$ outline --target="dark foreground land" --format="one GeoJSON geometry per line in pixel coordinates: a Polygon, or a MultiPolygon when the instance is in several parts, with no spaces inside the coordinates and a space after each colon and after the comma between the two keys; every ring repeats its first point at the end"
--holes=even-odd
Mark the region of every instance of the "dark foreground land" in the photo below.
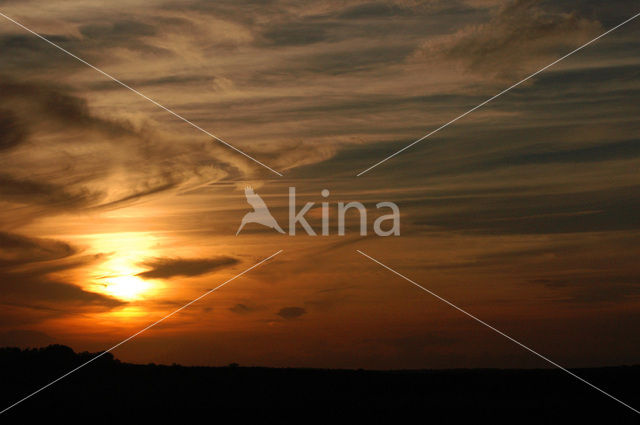
{"type": "MultiPolygon", "coordinates": [[[[195,367],[124,364],[107,354],[0,416],[0,423],[191,423],[231,424],[240,423],[348,423],[361,424],[384,423],[568,423],[572,424],[593,423],[619,424],[624,423],[640,423],[640,415],[559,370],[467,370],[381,371],[259,368],[231,366],[227,367],[195,367]]],[[[0,382],[1,410],[94,356],[90,353],[75,353],[68,347],[58,345],[39,349],[0,348],[0,382]]],[[[577,374],[636,408],[640,407],[640,366],[573,370],[577,374]]]]}

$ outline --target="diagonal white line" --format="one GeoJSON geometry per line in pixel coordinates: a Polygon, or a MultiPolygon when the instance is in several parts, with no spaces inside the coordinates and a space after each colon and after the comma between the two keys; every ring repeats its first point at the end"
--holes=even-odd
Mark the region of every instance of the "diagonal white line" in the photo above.
{"type": "Polygon", "coordinates": [[[584,383],[603,394],[619,403],[640,415],[640,411],[594,385],[572,372],[513,338],[466,311],[412,280],[374,258],[359,250],[355,250],[359,253],[388,270],[426,292],[452,307],[476,321],[511,341],[554,366],[558,368],[584,383]]]}
{"type": "Polygon", "coordinates": [[[0,12],[1,16],[56,48],[86,65],[129,90],[145,99],[205,134],[258,164],[276,174],[282,177],[283,175],[256,159],[225,141],[219,137],[213,134],[168,108],[133,88],[116,78],[84,60],[36,32],[30,29],[8,16],[0,12]]]}
{"type": "Polygon", "coordinates": [[[640,16],[640,12],[630,18],[610,29],[584,44],[563,56],[549,64],[523,79],[474,107],[455,118],[432,131],[385,158],[356,175],[358,177],[366,173],[372,169],[401,153],[427,138],[452,124],[462,118],[478,109],[497,98],[523,83],[570,56],[633,20],[640,16]]]}
{"type": "Polygon", "coordinates": [[[203,298],[232,281],[264,263],[282,252],[284,250],[280,250],[270,256],[262,260],[219,285],[196,298],[146,327],[92,358],[84,363],[66,373],[4,409],[0,411],[0,415],[30,398],[47,388],[89,364],[109,352],[125,343],[154,326],[184,309],[197,301],[203,298]]]}

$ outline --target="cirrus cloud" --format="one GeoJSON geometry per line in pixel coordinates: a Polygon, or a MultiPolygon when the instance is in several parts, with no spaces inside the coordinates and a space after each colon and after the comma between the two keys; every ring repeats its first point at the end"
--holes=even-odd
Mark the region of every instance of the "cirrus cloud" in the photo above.
{"type": "Polygon", "coordinates": [[[412,60],[435,62],[442,60],[455,62],[468,72],[491,76],[500,80],[512,80],[533,66],[556,57],[562,48],[574,47],[587,41],[602,30],[598,21],[579,16],[576,12],[566,12],[542,8],[540,0],[516,0],[503,5],[489,22],[481,24],[470,24],[450,34],[434,37],[422,43],[412,56],[412,60]]]}

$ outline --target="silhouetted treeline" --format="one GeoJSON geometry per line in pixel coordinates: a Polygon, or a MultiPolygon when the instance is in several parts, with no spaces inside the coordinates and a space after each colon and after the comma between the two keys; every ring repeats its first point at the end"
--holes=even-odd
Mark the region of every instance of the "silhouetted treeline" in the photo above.
{"type": "MultiPolygon", "coordinates": [[[[476,369],[462,370],[380,371],[242,367],[235,364],[224,367],[195,367],[127,364],[119,361],[109,353],[0,416],[1,423],[61,420],[65,423],[135,423],[163,422],[185,423],[196,420],[200,423],[302,423],[346,423],[361,424],[384,423],[553,423],[639,423],[640,416],[562,371],[549,369],[523,370],[476,369]]],[[[99,353],[75,353],[69,346],[54,345],[39,349],[0,348],[0,374],[2,409],[63,374],[92,358],[99,353]]],[[[640,406],[640,366],[576,369],[577,374],[636,408],[640,406]]]]}

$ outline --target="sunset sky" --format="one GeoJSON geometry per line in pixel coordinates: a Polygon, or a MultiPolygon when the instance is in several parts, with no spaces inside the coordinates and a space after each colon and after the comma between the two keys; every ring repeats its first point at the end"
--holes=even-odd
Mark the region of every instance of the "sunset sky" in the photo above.
{"type": "Polygon", "coordinates": [[[0,0],[1,12],[283,174],[276,175],[0,16],[0,345],[40,346],[58,342],[82,351],[106,349],[279,250],[283,253],[113,351],[124,361],[210,365],[241,365],[370,368],[547,367],[545,362],[357,253],[358,248],[562,365],[572,367],[639,363],[640,351],[640,19],[631,22],[360,177],[356,174],[639,12],[637,1],[436,0],[414,1],[178,1],[0,0]],[[331,204],[331,236],[284,235],[252,223],[235,237],[242,216],[251,210],[243,191],[248,184],[261,195],[282,227],[287,228],[288,187],[297,187],[298,206],[315,201],[309,220],[319,233],[321,201],[331,204]],[[336,203],[359,200],[369,208],[369,236],[359,236],[355,214],[350,216],[345,237],[336,235],[336,203]],[[371,231],[378,201],[397,202],[401,212],[401,236],[379,237],[371,231]]]}

